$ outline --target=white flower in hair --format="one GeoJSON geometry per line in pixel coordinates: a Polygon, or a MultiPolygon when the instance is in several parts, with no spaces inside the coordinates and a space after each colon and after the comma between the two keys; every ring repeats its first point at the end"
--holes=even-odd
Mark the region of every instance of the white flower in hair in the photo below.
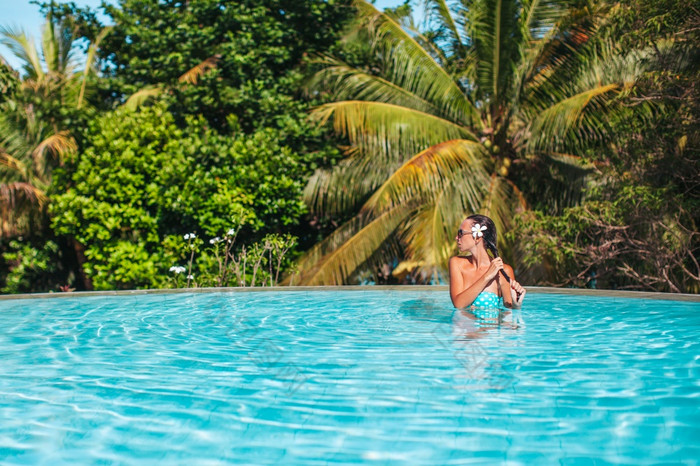
{"type": "Polygon", "coordinates": [[[485,231],[488,229],[486,225],[474,224],[471,229],[472,231],[473,238],[476,239],[479,237],[483,237],[483,231],[485,231]]]}

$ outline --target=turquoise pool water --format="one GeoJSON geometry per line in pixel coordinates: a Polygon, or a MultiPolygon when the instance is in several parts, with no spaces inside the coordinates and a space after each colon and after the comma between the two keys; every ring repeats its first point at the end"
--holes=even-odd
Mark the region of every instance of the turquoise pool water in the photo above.
{"type": "Polygon", "coordinates": [[[687,302],[529,294],[519,320],[487,313],[476,317],[453,312],[446,291],[395,291],[356,291],[205,293],[16,300],[0,301],[0,464],[428,464],[698,464],[700,453],[700,304],[687,302]]]}

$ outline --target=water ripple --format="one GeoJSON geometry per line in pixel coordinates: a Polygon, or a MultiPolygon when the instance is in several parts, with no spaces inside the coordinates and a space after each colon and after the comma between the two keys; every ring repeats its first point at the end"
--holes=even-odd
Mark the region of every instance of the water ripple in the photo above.
{"type": "Polygon", "coordinates": [[[698,304],[651,300],[540,295],[529,296],[519,324],[511,315],[474,321],[452,310],[446,293],[362,291],[221,293],[11,301],[0,303],[0,412],[0,463],[92,464],[104,462],[126,464],[316,464],[369,462],[378,464],[563,463],[629,464],[696,463],[700,454],[700,317],[698,304]]]}

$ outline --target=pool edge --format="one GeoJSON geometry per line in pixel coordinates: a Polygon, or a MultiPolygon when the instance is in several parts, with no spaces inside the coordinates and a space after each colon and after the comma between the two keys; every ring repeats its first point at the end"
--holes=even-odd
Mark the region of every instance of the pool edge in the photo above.
{"type": "MultiPolygon", "coordinates": [[[[349,286],[300,286],[266,287],[181,288],[177,289],[116,290],[110,291],[88,291],[57,293],[39,293],[0,295],[0,300],[63,298],[97,296],[164,294],[231,292],[241,293],[252,292],[273,292],[277,291],[296,292],[325,291],[438,291],[447,292],[450,288],[446,285],[387,285],[365,286],[349,286]]],[[[527,286],[527,292],[535,294],[557,294],[581,296],[594,296],[628,298],[651,299],[696,302],[700,302],[700,294],[682,294],[640,291],[613,290],[583,289],[527,286]]]]}

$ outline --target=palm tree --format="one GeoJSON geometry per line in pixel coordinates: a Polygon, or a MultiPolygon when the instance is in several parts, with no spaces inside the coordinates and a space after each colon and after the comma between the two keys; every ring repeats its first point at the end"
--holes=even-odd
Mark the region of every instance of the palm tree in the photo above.
{"type": "Polygon", "coordinates": [[[103,30],[89,48],[84,70],[80,71],[72,51],[75,38],[72,31],[65,22],[54,20],[50,13],[43,27],[40,50],[24,31],[0,27],[0,39],[22,63],[22,75],[17,92],[0,105],[0,236],[13,236],[21,234],[36,233],[45,227],[47,199],[47,191],[51,183],[53,169],[63,164],[65,157],[76,150],[76,141],[55,115],[66,111],[85,110],[88,75],[92,70],[96,48],[109,29],[103,30]]]}
{"type": "MultiPolygon", "coordinates": [[[[354,66],[332,57],[321,57],[322,69],[314,77],[311,90],[329,95],[331,102],[315,109],[312,115],[322,123],[332,122],[335,131],[351,142],[348,157],[331,170],[317,170],[306,189],[307,201],[313,213],[328,216],[356,213],[322,242],[313,247],[299,262],[301,284],[342,284],[355,272],[398,253],[430,272],[444,270],[454,247],[454,230],[468,211],[491,215],[501,233],[507,230],[516,211],[528,208],[524,193],[538,191],[550,199],[544,206],[553,210],[577,200],[582,182],[592,167],[581,162],[584,152],[604,140],[624,94],[642,71],[638,54],[623,54],[597,37],[607,15],[603,4],[597,1],[509,0],[425,0],[431,31],[422,34],[407,21],[375,9],[369,2],[357,0],[359,18],[354,37],[369,39],[374,63],[365,67],[354,66]],[[522,172],[533,166],[549,167],[572,177],[555,191],[551,185],[531,186],[522,172]]],[[[508,255],[508,244],[500,242],[508,255]]]]}

